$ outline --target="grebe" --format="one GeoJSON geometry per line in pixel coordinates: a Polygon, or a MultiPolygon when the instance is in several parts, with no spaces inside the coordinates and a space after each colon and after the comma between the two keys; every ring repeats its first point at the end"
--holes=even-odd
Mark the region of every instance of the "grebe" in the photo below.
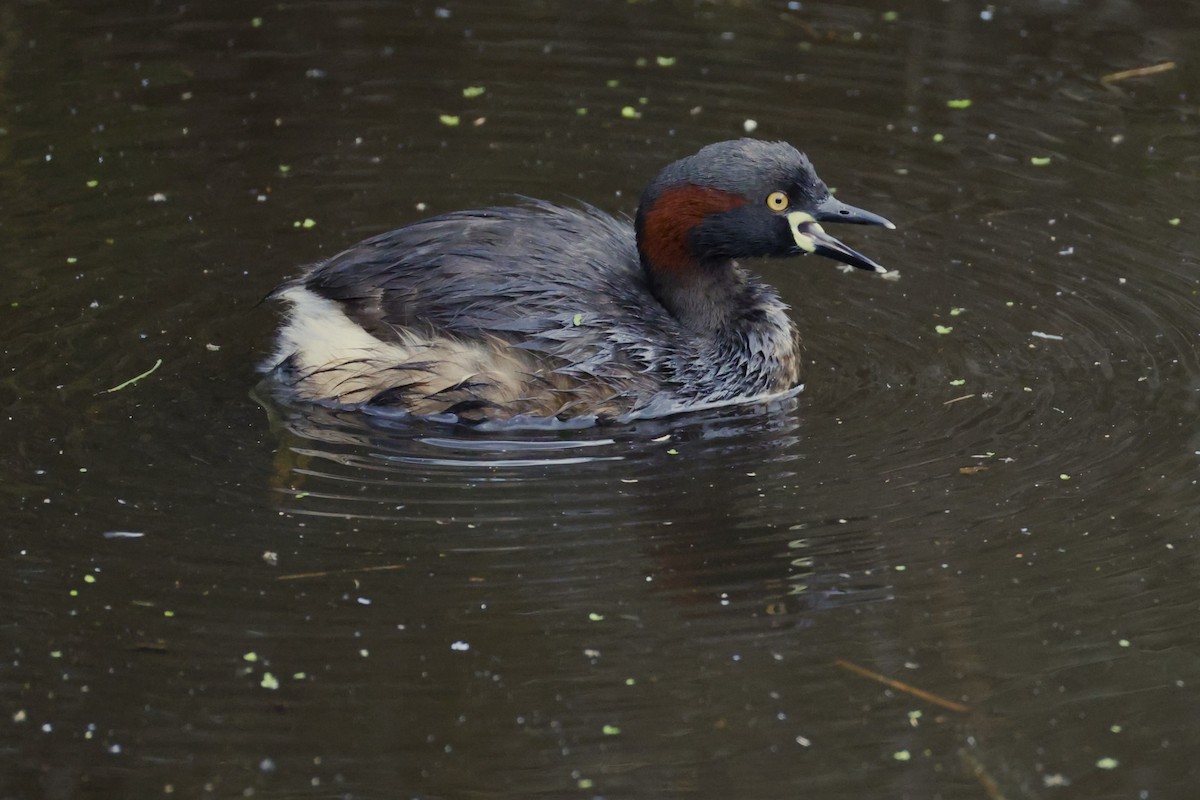
{"type": "Polygon", "coordinates": [[[883,217],[836,201],[805,155],[787,143],[742,139],[712,144],[664,168],[644,191],[633,225],[591,207],[574,209],[543,202],[442,214],[369,239],[314,266],[272,293],[290,306],[264,370],[298,399],[358,407],[386,407],[424,416],[451,415],[470,422],[528,417],[621,419],[656,415],[780,394],[797,385],[800,373],[800,337],[777,293],[736,264],[738,258],[817,254],[866,270],[886,270],[825,232],[820,223],[843,222],[896,227],[883,217]]]}

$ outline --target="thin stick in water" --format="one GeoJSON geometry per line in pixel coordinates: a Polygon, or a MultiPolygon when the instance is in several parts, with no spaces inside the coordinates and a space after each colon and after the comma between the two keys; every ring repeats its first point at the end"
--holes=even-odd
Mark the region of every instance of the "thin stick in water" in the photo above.
{"type": "Polygon", "coordinates": [[[955,712],[966,713],[970,712],[970,707],[925,691],[877,673],[842,659],[836,659],[834,665],[851,672],[878,682],[900,691],[925,700],[934,704],[955,712]]]}
{"type": "Polygon", "coordinates": [[[98,394],[109,393],[120,391],[134,384],[153,373],[162,365],[163,361],[159,358],[152,367],[148,370],[114,387],[98,392],[98,394]]]}

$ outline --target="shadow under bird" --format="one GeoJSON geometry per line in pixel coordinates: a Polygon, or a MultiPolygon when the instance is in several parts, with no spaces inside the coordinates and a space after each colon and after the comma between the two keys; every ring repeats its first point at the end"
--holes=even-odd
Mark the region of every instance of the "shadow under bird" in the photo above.
{"type": "Polygon", "coordinates": [[[805,155],[786,143],[744,139],[714,143],[665,167],[645,189],[633,225],[591,207],[567,208],[544,202],[443,214],[363,241],[280,286],[272,295],[289,306],[263,370],[291,398],[352,407],[397,409],[423,416],[446,416],[469,422],[531,417],[631,419],[768,397],[792,390],[800,378],[800,336],[777,293],[738,265],[737,258],[820,255],[866,270],[885,272],[883,267],[826,233],[821,223],[842,222],[895,227],[886,218],[836,201],[805,155]]]}

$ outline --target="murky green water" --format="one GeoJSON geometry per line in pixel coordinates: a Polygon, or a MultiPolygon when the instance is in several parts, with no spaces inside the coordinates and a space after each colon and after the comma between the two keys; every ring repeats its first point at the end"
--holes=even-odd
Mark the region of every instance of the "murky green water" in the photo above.
{"type": "Polygon", "coordinates": [[[1200,568],[1199,162],[1196,141],[1200,13],[1185,3],[909,3],[893,6],[723,2],[172,4],[16,3],[0,6],[0,319],[3,521],[0,530],[0,798],[239,797],[1190,798],[1200,777],[1200,568]],[[485,433],[256,403],[254,371],[276,319],[261,299],[283,277],[362,238],[433,213],[532,195],[631,213],[642,186],[664,163],[746,129],[802,146],[844,199],[893,218],[900,230],[842,230],[848,242],[903,274],[895,283],[814,260],[755,265],[792,306],[807,339],[807,390],[790,402],[603,429],[485,433]],[[837,662],[860,666],[963,707],[958,710],[867,678],[837,662]],[[1170,61],[1176,69],[1104,85],[1104,74],[1170,61]]]}

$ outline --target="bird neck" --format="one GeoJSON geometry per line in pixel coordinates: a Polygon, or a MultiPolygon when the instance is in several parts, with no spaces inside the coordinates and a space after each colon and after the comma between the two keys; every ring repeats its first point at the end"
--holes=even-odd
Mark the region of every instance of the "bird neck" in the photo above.
{"type": "Polygon", "coordinates": [[[737,310],[737,302],[746,284],[745,278],[731,258],[723,254],[697,252],[696,233],[710,216],[742,206],[746,201],[744,197],[713,188],[683,183],[663,188],[654,185],[644,193],[635,222],[638,253],[651,289],[656,297],[678,321],[699,335],[710,335],[726,326],[737,310]]]}
{"type": "Polygon", "coordinates": [[[746,294],[747,282],[744,273],[731,261],[708,263],[693,262],[666,267],[648,260],[643,254],[642,263],[652,293],[677,321],[701,337],[711,337],[727,329],[738,315],[739,307],[747,302],[746,294]]]}

